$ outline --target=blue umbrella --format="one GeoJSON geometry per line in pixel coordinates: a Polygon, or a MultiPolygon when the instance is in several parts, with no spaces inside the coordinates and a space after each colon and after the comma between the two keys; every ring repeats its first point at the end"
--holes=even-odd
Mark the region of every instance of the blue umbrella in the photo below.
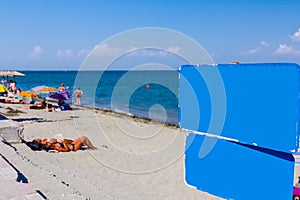
{"type": "Polygon", "coordinates": [[[67,100],[71,98],[72,96],[72,94],[68,91],[61,91],[57,92],[52,92],[48,94],[48,98],[49,97],[53,99],[60,100],[67,100]]]}

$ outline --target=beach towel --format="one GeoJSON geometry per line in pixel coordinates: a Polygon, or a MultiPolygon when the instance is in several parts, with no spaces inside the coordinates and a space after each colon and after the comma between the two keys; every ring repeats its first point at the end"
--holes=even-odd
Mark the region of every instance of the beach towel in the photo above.
{"type": "Polygon", "coordinates": [[[34,141],[29,141],[31,142],[25,142],[26,145],[34,151],[47,151],[45,147],[45,145],[38,143],[34,141]]]}

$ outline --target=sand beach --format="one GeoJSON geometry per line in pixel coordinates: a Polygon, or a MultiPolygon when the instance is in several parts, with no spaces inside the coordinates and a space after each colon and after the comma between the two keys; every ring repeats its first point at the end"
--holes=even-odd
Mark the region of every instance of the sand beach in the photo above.
{"type": "Polygon", "coordinates": [[[44,151],[33,151],[24,142],[8,145],[0,142],[0,152],[10,163],[24,175],[33,189],[40,192],[42,199],[128,199],[205,199],[210,200],[221,199],[210,194],[195,189],[187,185],[184,180],[184,153],[185,132],[180,131],[178,127],[164,124],[105,111],[73,106],[73,111],[51,112],[29,109],[29,105],[13,104],[0,104],[0,113],[18,124],[24,126],[24,141],[30,141],[35,138],[53,137],[57,134],[62,134],[64,138],[74,139],[83,135],[87,136],[98,149],[94,151],[83,149],[75,152],[57,153],[51,153],[44,151]],[[11,109],[15,112],[7,112],[11,109]]]}

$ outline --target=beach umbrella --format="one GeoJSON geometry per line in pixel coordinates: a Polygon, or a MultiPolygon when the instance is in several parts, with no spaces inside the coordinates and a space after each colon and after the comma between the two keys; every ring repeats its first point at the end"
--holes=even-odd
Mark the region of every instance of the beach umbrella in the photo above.
{"type": "Polygon", "coordinates": [[[42,93],[47,94],[51,92],[55,92],[59,90],[58,89],[53,87],[45,87],[41,88],[35,91],[38,93],[42,93]]]}
{"type": "Polygon", "coordinates": [[[24,76],[26,75],[22,73],[17,71],[1,71],[0,74],[0,76],[3,76],[3,80],[6,75],[6,79],[8,83],[8,76],[13,76],[14,77],[14,81],[15,81],[15,77],[18,76],[24,76]]]}
{"type": "Polygon", "coordinates": [[[48,94],[48,98],[49,97],[53,99],[60,100],[67,100],[71,98],[72,96],[72,94],[68,91],[61,91],[57,92],[52,92],[48,94]]]}
{"type": "Polygon", "coordinates": [[[8,90],[4,85],[0,84],[0,92],[3,93],[8,92],[8,90]]]}
{"type": "Polygon", "coordinates": [[[44,98],[51,92],[55,92],[59,90],[57,88],[49,87],[44,87],[42,88],[41,88],[37,90],[36,89],[36,93],[41,94],[39,95],[44,98]]]}
{"type": "Polygon", "coordinates": [[[10,76],[10,72],[8,71],[0,71],[0,76],[4,76],[2,77],[6,76],[10,76]]]}
{"type": "Polygon", "coordinates": [[[53,87],[50,87],[43,85],[39,86],[37,86],[31,89],[33,91],[37,93],[43,98],[47,97],[47,96],[50,92],[54,92],[58,91],[58,89],[53,87]]]}
{"type": "Polygon", "coordinates": [[[18,76],[24,76],[26,75],[22,73],[17,71],[11,71],[13,72],[8,72],[8,75],[6,76],[13,76],[14,77],[14,81],[15,81],[15,77],[18,76]]]}
{"type": "Polygon", "coordinates": [[[51,92],[55,92],[59,90],[58,89],[53,87],[50,87],[43,85],[39,86],[37,86],[31,89],[33,91],[37,93],[47,94],[51,92]]]}
{"type": "Polygon", "coordinates": [[[48,87],[45,85],[42,85],[34,87],[30,90],[36,92],[38,90],[42,88],[48,87]]]}
{"type": "Polygon", "coordinates": [[[22,73],[17,71],[13,71],[9,73],[12,75],[10,76],[24,76],[26,75],[22,73]]]}
{"type": "Polygon", "coordinates": [[[24,91],[20,93],[18,97],[18,98],[29,101],[37,100],[38,98],[38,94],[35,93],[30,91],[24,91]]]}

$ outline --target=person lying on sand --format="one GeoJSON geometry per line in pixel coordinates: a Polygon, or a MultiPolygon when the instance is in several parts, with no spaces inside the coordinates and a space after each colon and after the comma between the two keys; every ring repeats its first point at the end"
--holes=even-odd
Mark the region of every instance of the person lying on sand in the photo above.
{"type": "Polygon", "coordinates": [[[58,140],[54,138],[49,138],[41,139],[39,138],[33,139],[33,142],[43,145],[43,146],[47,151],[51,150],[55,150],[61,152],[66,152],[75,151],[79,150],[82,146],[86,146],[91,149],[94,150],[98,149],[96,147],[92,145],[91,141],[85,136],[82,136],[74,140],[66,139],[58,140]]]}
{"type": "Polygon", "coordinates": [[[28,108],[33,109],[45,109],[46,107],[47,106],[45,101],[35,101],[33,105],[28,108]]]}

